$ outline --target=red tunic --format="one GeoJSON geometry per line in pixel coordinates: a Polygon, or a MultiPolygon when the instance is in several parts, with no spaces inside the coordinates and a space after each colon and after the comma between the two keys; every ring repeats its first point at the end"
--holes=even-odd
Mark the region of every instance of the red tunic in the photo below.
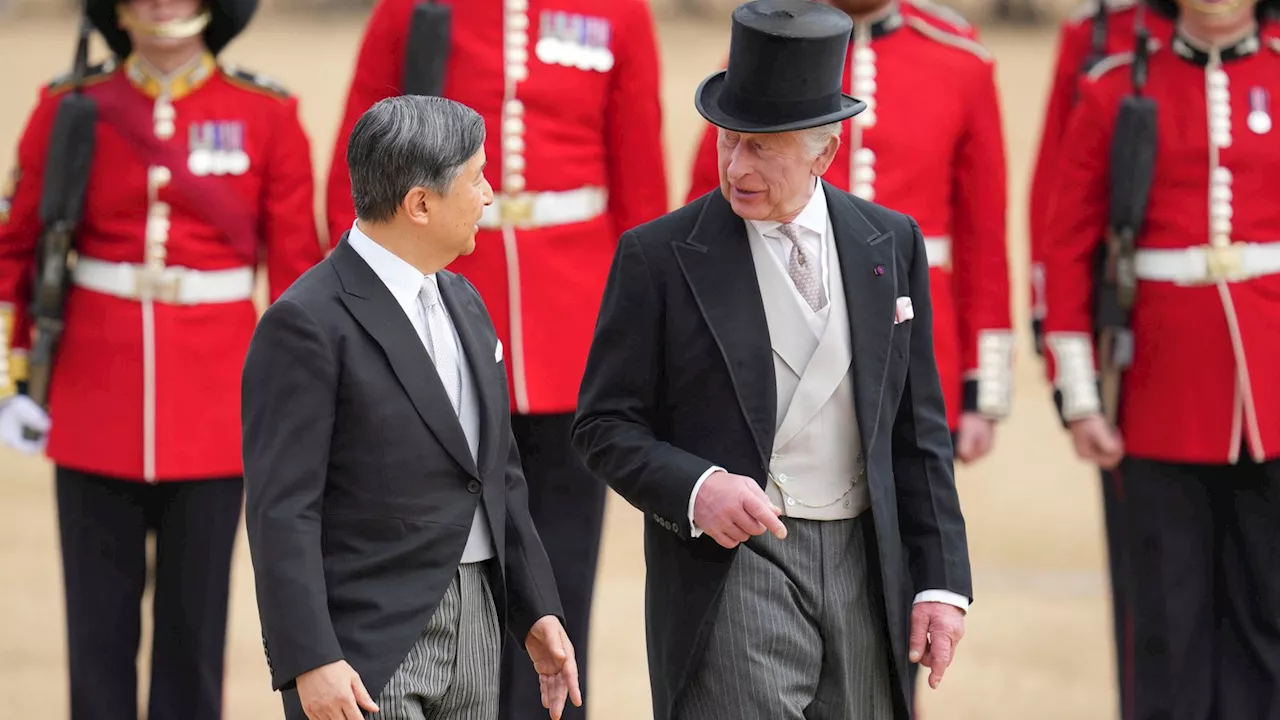
{"type": "MultiPolygon", "coordinates": [[[[573,412],[610,263],[620,233],[666,212],[668,200],[661,132],[658,59],[652,20],[645,0],[444,0],[452,9],[452,36],[443,94],[480,112],[487,119],[486,175],[498,194],[490,213],[507,221],[482,226],[474,252],[449,265],[474,283],[484,299],[507,354],[512,406],[518,414],[573,412]],[[544,207],[547,216],[522,225],[515,216],[524,200],[544,207]]],[[[328,226],[333,243],[352,226],[354,215],[346,156],[346,139],[362,113],[377,101],[400,92],[406,37],[414,0],[382,0],[375,6],[365,32],[333,155],[327,189],[328,226]]]]}
{"type": "MultiPolygon", "coordinates": [[[[96,146],[76,249],[85,266],[111,267],[107,275],[148,261],[170,267],[238,272],[239,278],[218,277],[202,291],[226,293],[250,280],[261,251],[272,300],[323,255],[314,220],[313,178],[308,140],[299,122],[297,101],[252,76],[220,68],[205,54],[175,78],[164,101],[159,83],[132,58],[117,69],[105,69],[88,79],[86,93],[99,101],[96,146]],[[131,132],[157,145],[150,156],[131,132]]],[[[251,299],[172,305],[173,296],[146,299],[119,296],[103,286],[73,284],[65,309],[66,325],[50,381],[49,410],[52,423],[46,453],[54,463],[87,472],[137,480],[167,481],[241,475],[240,422],[240,372],[257,316],[251,299]]],[[[55,83],[44,90],[20,140],[17,156],[19,179],[0,223],[0,300],[22,318],[30,295],[30,280],[41,223],[38,216],[45,156],[58,104],[68,85],[55,83]]],[[[26,323],[12,336],[12,347],[20,351],[31,343],[26,323]]],[[[211,283],[207,277],[184,282],[183,302],[195,298],[193,284],[211,283]]]]}
{"type": "MultiPolygon", "coordinates": [[[[1155,99],[1158,109],[1156,170],[1143,230],[1137,239],[1138,283],[1131,321],[1134,337],[1133,363],[1122,379],[1120,427],[1128,455],[1168,462],[1223,464],[1236,461],[1243,439],[1256,460],[1280,458],[1280,376],[1273,364],[1280,351],[1280,236],[1280,174],[1280,128],[1271,127],[1280,91],[1280,42],[1251,37],[1225,53],[1220,64],[1177,38],[1151,55],[1146,95],[1155,99]],[[1231,248],[1242,252],[1245,275],[1211,275],[1205,271],[1230,257],[1231,248]]],[[[1103,237],[1107,214],[1107,164],[1118,103],[1130,89],[1129,54],[1101,63],[1081,88],[1081,98],[1064,134],[1046,261],[1048,310],[1045,322],[1048,372],[1061,396],[1063,417],[1069,421],[1099,411],[1091,321],[1092,255],[1103,237]]]]}
{"type": "MultiPolygon", "coordinates": [[[[1062,24],[1059,35],[1057,59],[1042,126],[1040,142],[1031,182],[1029,216],[1031,279],[1031,317],[1042,322],[1045,313],[1044,274],[1045,243],[1049,233],[1050,189],[1053,184],[1057,154],[1060,150],[1068,116],[1077,98],[1077,87],[1089,61],[1095,62],[1105,57],[1130,50],[1134,47],[1136,7],[1134,0],[1116,0],[1104,3],[1107,9],[1105,40],[1099,57],[1092,59],[1094,23],[1098,0],[1091,0],[1062,24]]],[[[1149,8],[1143,8],[1142,19],[1150,37],[1163,43],[1167,41],[1172,30],[1172,20],[1149,8]]]]}
{"type": "MultiPolygon", "coordinates": [[[[858,24],[851,47],[845,91],[871,105],[843,128],[841,148],[824,178],[837,186],[916,218],[929,245],[934,316],[935,349],[951,428],[955,428],[962,409],[998,419],[1010,410],[1013,343],[1005,230],[1006,191],[1004,143],[991,58],[977,42],[922,18],[920,10],[904,3],[903,9],[869,25],[858,24]]],[[[717,132],[708,125],[695,161],[690,199],[718,187],[717,132]]]]}

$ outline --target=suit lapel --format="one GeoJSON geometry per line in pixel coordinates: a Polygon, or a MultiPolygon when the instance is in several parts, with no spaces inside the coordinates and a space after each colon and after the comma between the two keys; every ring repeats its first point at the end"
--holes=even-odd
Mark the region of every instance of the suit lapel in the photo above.
{"type": "Polygon", "coordinates": [[[877,229],[858,209],[850,198],[824,181],[823,186],[826,192],[846,298],[853,354],[855,404],[863,447],[870,449],[876,436],[894,329],[895,298],[897,285],[894,234],[877,229]]]}
{"type": "Polygon", "coordinates": [[[478,474],[464,432],[427,351],[412,324],[390,292],[374,272],[348,243],[345,236],[331,254],[331,260],[341,279],[344,291],[340,298],[356,320],[382,348],[395,374],[422,419],[445,448],[463,468],[474,475],[478,474]]]}
{"type": "MultiPolygon", "coordinates": [[[[494,452],[501,428],[500,398],[498,394],[498,384],[492,380],[497,361],[494,357],[496,340],[486,342],[487,336],[481,331],[489,322],[466,292],[455,274],[447,272],[437,273],[442,297],[458,332],[464,354],[468,363],[479,402],[481,430],[478,453],[480,475],[484,477],[495,461],[494,452]]],[[[501,386],[502,392],[506,392],[505,383],[501,386]]]]}
{"type": "Polygon", "coordinates": [[[730,205],[719,191],[708,195],[698,222],[688,239],[672,242],[677,260],[724,359],[742,411],[752,430],[762,463],[768,458],[776,425],[776,386],[768,326],[744,221],[734,214],[730,205]]]}

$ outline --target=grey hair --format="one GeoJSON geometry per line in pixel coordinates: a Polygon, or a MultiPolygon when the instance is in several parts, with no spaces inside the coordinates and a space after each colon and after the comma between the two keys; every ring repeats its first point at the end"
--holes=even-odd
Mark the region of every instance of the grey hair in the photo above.
{"type": "Polygon", "coordinates": [[[800,138],[804,146],[811,156],[816,157],[824,151],[832,137],[840,138],[842,122],[834,122],[800,131],[800,138]]]}
{"type": "Polygon", "coordinates": [[[477,112],[458,102],[435,96],[406,95],[387,98],[376,103],[363,114],[350,133],[346,155],[352,189],[352,197],[357,217],[372,222],[384,222],[393,218],[405,196],[411,189],[421,187],[441,195],[446,194],[464,166],[483,146],[486,134],[484,120],[477,112]]]}

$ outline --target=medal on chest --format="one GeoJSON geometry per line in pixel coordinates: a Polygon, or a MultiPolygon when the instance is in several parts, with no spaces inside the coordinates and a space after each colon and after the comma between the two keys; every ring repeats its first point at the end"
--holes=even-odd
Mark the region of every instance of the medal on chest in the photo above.
{"type": "Polygon", "coordinates": [[[246,151],[244,122],[239,121],[204,121],[192,123],[189,128],[189,146],[188,169],[195,176],[220,175],[242,175],[249,170],[250,160],[246,151]]]}
{"type": "Polygon", "coordinates": [[[535,47],[535,53],[540,61],[546,64],[607,73],[613,67],[615,59],[610,49],[611,25],[606,19],[556,11],[542,11],[540,16],[539,39],[535,47]]]}

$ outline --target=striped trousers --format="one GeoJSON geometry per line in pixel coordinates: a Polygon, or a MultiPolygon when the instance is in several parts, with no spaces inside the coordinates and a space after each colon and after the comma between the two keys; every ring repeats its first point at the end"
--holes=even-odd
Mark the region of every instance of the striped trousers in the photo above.
{"type": "Polygon", "coordinates": [[[495,606],[488,581],[486,563],[462,564],[424,631],[376,699],[379,712],[369,717],[379,720],[496,720],[498,712],[501,637],[495,606]]]}
{"type": "Polygon", "coordinates": [[[675,717],[679,720],[890,720],[894,717],[889,645],[877,585],[868,578],[866,531],[869,525],[866,514],[851,520],[824,521],[784,518],[789,537],[781,541],[769,533],[751,538],[738,551],[728,576],[706,651],[677,702],[675,717]]]}

